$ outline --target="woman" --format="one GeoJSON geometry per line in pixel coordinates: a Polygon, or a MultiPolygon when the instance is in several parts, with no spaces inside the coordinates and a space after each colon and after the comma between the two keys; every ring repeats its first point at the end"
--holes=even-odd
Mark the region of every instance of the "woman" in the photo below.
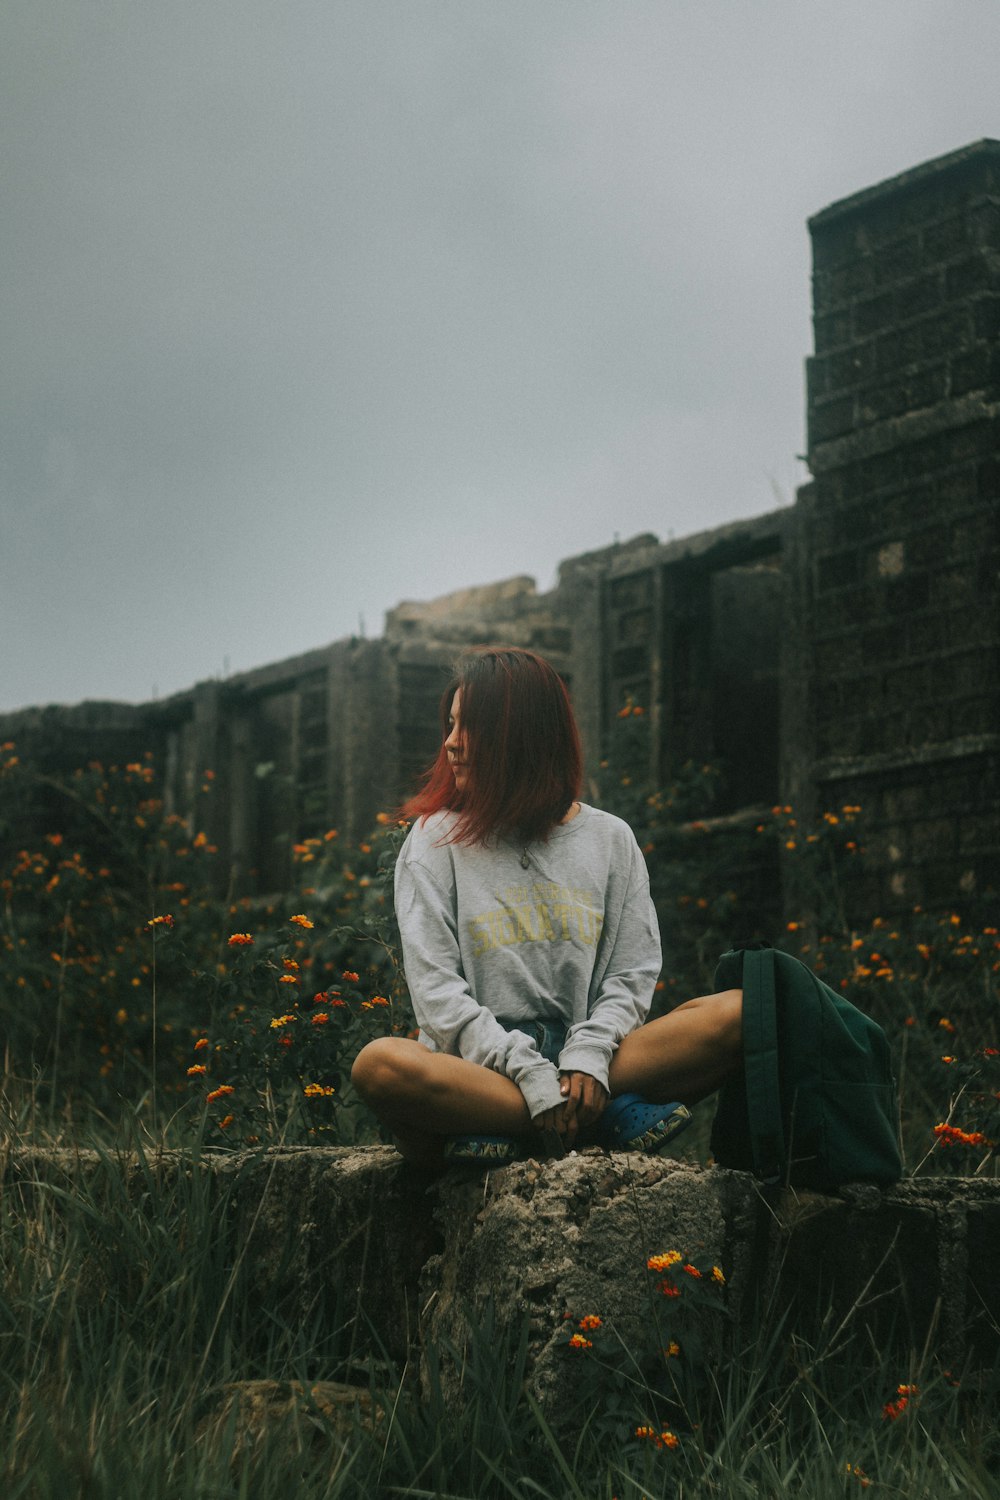
{"type": "Polygon", "coordinates": [[[358,1055],[351,1075],[360,1094],[392,1132],[404,1157],[427,1165],[466,1159],[493,1166],[546,1143],[558,1151],[590,1142],[620,1149],[658,1150],[689,1121],[686,1106],[716,1089],[741,1060],[741,990],[691,1000],[656,1021],[644,1024],[660,969],[660,945],[644,861],[627,824],[578,800],[582,770],[579,736],[565,687],[551,665],[529,650],[489,648],[465,655],[442,701],[443,744],[421,791],[403,808],[415,820],[396,863],[395,896],[407,980],[419,1029],[419,1040],[390,1037],[371,1041],[358,1055]]]}

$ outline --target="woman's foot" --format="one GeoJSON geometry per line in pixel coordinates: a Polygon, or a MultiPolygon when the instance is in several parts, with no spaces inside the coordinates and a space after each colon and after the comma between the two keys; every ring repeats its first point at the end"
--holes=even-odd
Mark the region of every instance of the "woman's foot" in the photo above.
{"type": "Polygon", "coordinates": [[[520,1153],[518,1143],[513,1137],[481,1135],[456,1135],[446,1138],[442,1152],[442,1158],[445,1165],[472,1165],[487,1169],[504,1166],[518,1159],[520,1153]]]}
{"type": "Polygon", "coordinates": [[[607,1150],[638,1151],[648,1154],[656,1153],[670,1144],[691,1122],[691,1112],[681,1103],[651,1103],[638,1094],[622,1094],[610,1101],[593,1130],[592,1141],[607,1150]]]}

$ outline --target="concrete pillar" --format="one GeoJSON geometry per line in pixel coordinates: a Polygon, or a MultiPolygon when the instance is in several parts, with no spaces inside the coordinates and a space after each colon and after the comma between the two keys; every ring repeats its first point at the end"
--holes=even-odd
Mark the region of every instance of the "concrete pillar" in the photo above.
{"type": "Polygon", "coordinates": [[[1000,882],[1000,548],[1000,141],[985,140],[836,203],[809,221],[813,241],[815,353],[808,363],[809,463],[815,480],[801,499],[804,651],[810,710],[808,774],[818,809],[859,803],[867,814],[870,884],[855,893],[855,906],[868,912],[977,901],[1000,882]]]}

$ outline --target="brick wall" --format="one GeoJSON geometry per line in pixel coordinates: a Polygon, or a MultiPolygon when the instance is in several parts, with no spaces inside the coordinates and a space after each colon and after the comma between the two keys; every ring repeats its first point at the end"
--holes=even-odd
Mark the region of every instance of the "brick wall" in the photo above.
{"type": "Polygon", "coordinates": [[[885,905],[967,898],[997,884],[1000,854],[996,817],[1000,676],[1000,142],[984,141],[836,204],[813,218],[815,355],[808,362],[809,460],[815,479],[799,503],[805,573],[801,622],[810,643],[796,688],[807,700],[802,751],[812,763],[811,790],[817,804],[861,803],[872,827],[869,848],[880,874],[865,897],[885,905]]]}

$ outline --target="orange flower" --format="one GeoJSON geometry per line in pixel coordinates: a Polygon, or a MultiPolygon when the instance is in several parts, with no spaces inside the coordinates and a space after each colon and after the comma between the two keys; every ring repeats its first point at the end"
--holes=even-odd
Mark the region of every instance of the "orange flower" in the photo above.
{"type": "Polygon", "coordinates": [[[967,1132],[957,1127],[943,1122],[934,1126],[934,1132],[943,1146],[960,1144],[971,1146],[983,1146],[992,1144],[982,1131],[967,1132]]]}
{"type": "Polygon", "coordinates": [[[289,922],[305,930],[312,930],[315,924],[306,916],[302,914],[297,914],[289,917],[289,922]]]}
{"type": "Polygon", "coordinates": [[[188,1077],[206,1075],[207,1070],[206,1066],[198,1064],[188,1067],[187,1072],[188,1077]]]}
{"type": "Polygon", "coordinates": [[[892,1421],[898,1420],[909,1406],[911,1398],[916,1398],[919,1394],[919,1387],[914,1384],[900,1384],[897,1388],[897,1399],[885,1404],[882,1409],[883,1418],[892,1421]]]}
{"type": "Polygon", "coordinates": [[[635,1437],[649,1442],[658,1449],[676,1449],[679,1445],[679,1439],[675,1433],[667,1429],[659,1431],[648,1425],[635,1428],[635,1437]]]}
{"type": "Polygon", "coordinates": [[[231,1114],[227,1114],[223,1119],[218,1122],[218,1127],[222,1130],[227,1129],[233,1122],[234,1116],[231,1114]]]}
{"type": "Polygon", "coordinates": [[[600,1317],[596,1315],[585,1315],[579,1322],[578,1327],[585,1332],[594,1331],[602,1326],[602,1321],[600,1317]]]}
{"type": "Polygon", "coordinates": [[[174,917],[170,914],[163,914],[154,917],[147,922],[147,927],[154,928],[160,925],[171,929],[174,925],[174,917]]]}
{"type": "Polygon", "coordinates": [[[574,1333],[569,1340],[569,1347],[581,1350],[589,1349],[593,1348],[593,1343],[581,1333],[574,1333]]]}
{"type": "Polygon", "coordinates": [[[335,1089],[331,1086],[327,1086],[317,1083],[311,1083],[304,1086],[303,1093],[307,1098],[328,1097],[334,1095],[335,1089]]]}
{"type": "Polygon", "coordinates": [[[254,940],[251,934],[247,933],[234,933],[228,939],[228,945],[231,947],[238,947],[251,945],[254,940]]]}
{"type": "Polygon", "coordinates": [[[234,1087],[229,1085],[220,1085],[218,1088],[210,1092],[206,1097],[206,1102],[210,1103],[234,1093],[234,1087]]]}
{"type": "Polygon", "coordinates": [[[348,982],[355,983],[359,981],[359,974],[353,971],[343,971],[343,979],[348,982]]]}
{"type": "Polygon", "coordinates": [[[311,1024],[315,1026],[326,1025],[329,1021],[329,1015],[325,1012],[315,1012],[311,1018],[311,1024]]]}
{"type": "Polygon", "coordinates": [[[672,1250],[668,1252],[650,1257],[647,1262],[647,1269],[655,1271],[663,1271],[680,1262],[683,1258],[678,1250],[672,1250]]]}
{"type": "Polygon", "coordinates": [[[199,1051],[209,1047],[209,1039],[204,1036],[195,1041],[194,1050],[199,1051]]]}
{"type": "Polygon", "coordinates": [[[279,976],[279,983],[296,985],[299,981],[297,975],[289,973],[279,976]]]}

